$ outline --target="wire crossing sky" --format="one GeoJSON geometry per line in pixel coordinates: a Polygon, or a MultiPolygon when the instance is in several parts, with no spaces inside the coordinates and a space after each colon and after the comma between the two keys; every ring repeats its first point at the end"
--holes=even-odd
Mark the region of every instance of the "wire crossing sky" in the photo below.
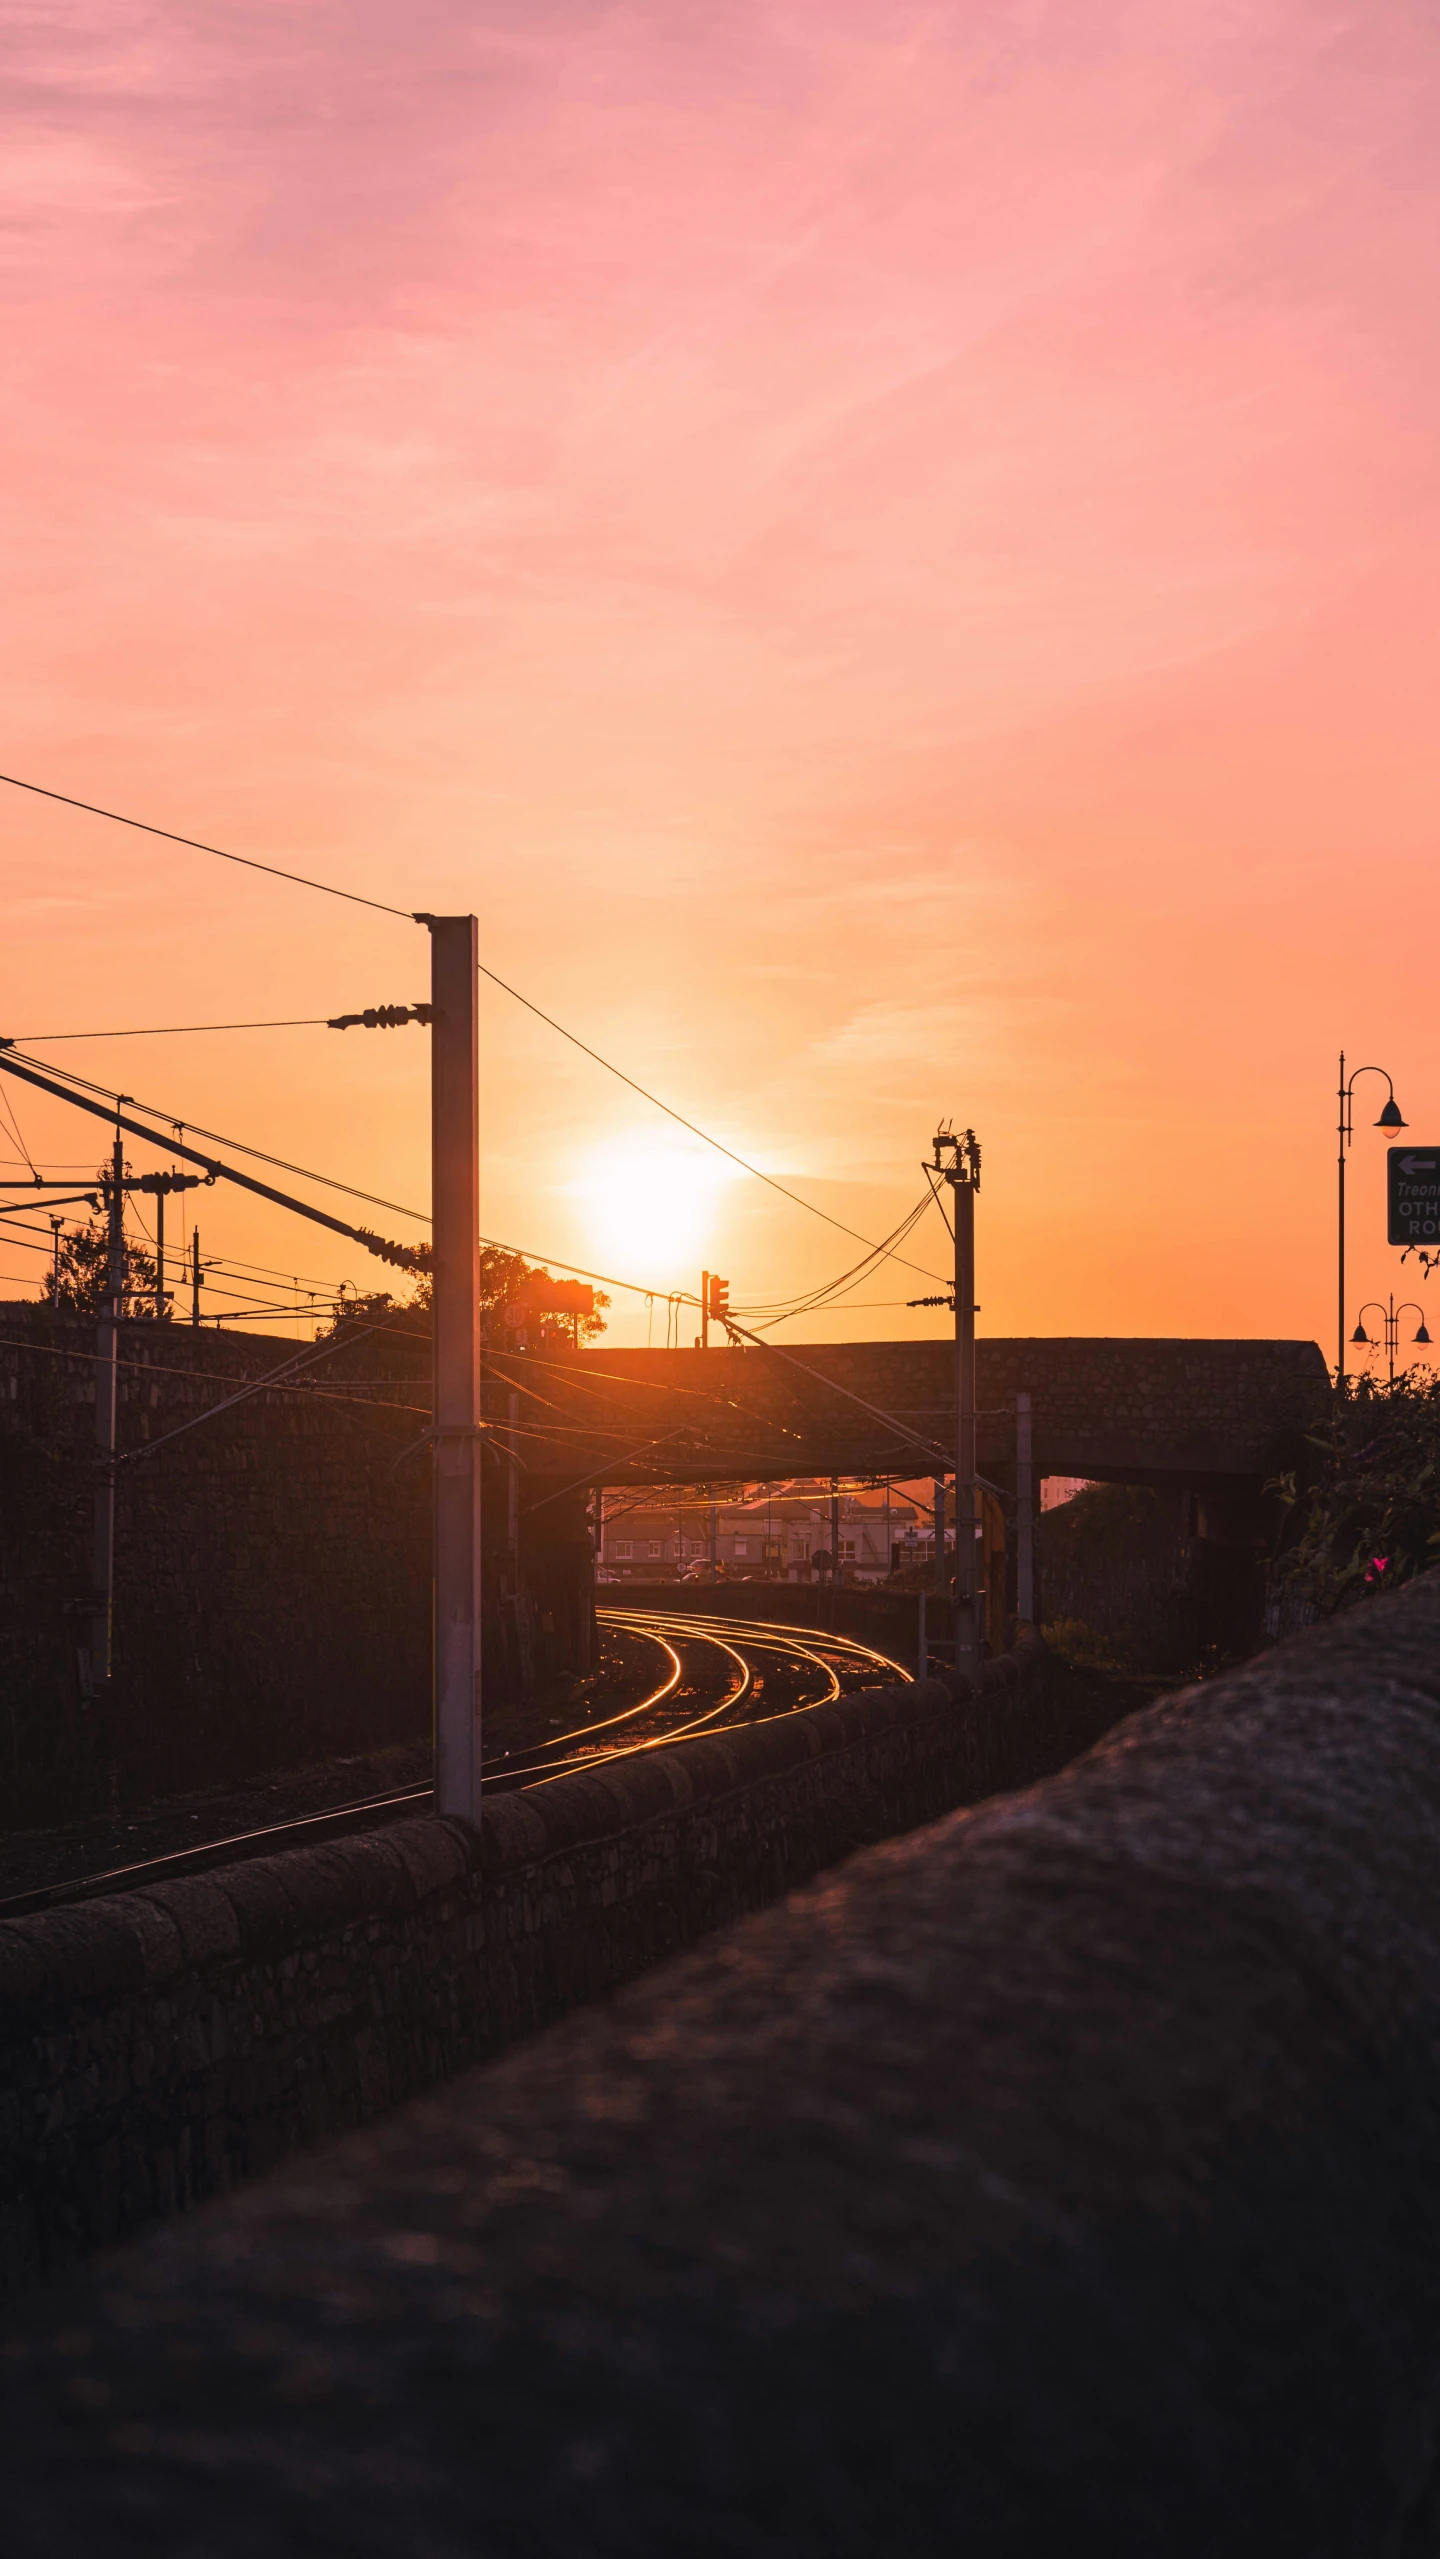
{"type": "MultiPolygon", "coordinates": [[[[472,910],[517,1002],[485,1008],[485,1228],[547,1239],[555,1258],[695,1293],[710,1268],[742,1306],[802,1305],[821,1339],[870,1321],[827,1291],[842,1260],[899,1230],[941,1120],[979,1130],[982,1330],[1329,1337],[1335,1054],[1379,1059],[1422,1128],[1433,1044],[1418,970],[1440,903],[1431,682],[1440,625],[1438,25],[1422,10],[1182,12],[1153,0],[947,12],[861,0],[801,13],[750,0],[717,15],[420,0],[403,15],[78,4],[16,24],[3,102],[8,247],[0,292],[16,391],[5,420],[7,772],[0,948],[0,1020],[168,1026],[166,1085],[199,1120],[396,1201],[425,1195],[424,1045],[317,1043],[307,1021],[424,992],[397,980],[396,920],[472,910]],[[104,823],[92,810],[177,816],[169,833],[104,823]],[[183,1032],[266,1017],[293,1029],[183,1032]]],[[[1383,1142],[1357,1135],[1349,1207],[1356,1306],[1398,1280],[1383,1224],[1383,1142]]],[[[276,1266],[283,1230],[237,1204],[216,1248],[276,1266]]],[[[0,1145],[62,1163],[75,1142],[39,1100],[0,1145]]],[[[940,1332],[944,1311],[902,1307],[885,1329],[940,1332]]]]}

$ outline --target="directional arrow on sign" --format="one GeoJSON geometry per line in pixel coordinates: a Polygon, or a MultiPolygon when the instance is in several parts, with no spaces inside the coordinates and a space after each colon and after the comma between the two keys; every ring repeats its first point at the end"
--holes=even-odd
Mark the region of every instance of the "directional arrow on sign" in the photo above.
{"type": "Polygon", "coordinates": [[[1412,1148],[1387,1150],[1388,1241],[1393,1245],[1416,1248],[1423,1244],[1440,1244],[1440,1146],[1425,1152],[1412,1148]]]}

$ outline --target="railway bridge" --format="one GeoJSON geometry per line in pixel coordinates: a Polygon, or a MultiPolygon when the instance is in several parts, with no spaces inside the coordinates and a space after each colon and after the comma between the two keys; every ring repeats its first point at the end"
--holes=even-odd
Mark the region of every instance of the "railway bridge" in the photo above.
{"type": "MultiPolygon", "coordinates": [[[[653,1351],[612,1349],[566,1355],[492,1354],[487,1416],[513,1425],[521,1575],[551,1621],[573,1627],[576,1659],[586,1644],[592,1550],[582,1517],[591,1487],[936,1474],[954,1463],[955,1353],[950,1342],[917,1341],[653,1351]]],[[[1187,1582],[1203,1623],[1226,1649],[1245,1650],[1259,1633],[1269,1521],[1262,1488],[1295,1454],[1326,1403],[1329,1376],[1319,1347],[1305,1341],[996,1337],[977,1344],[978,1463],[981,1474],[1004,1492],[1016,1491],[1016,1397],[1031,1396],[1033,1482],[1047,1473],[1168,1488],[1179,1497],[1187,1582]]]]}
{"type": "MultiPolygon", "coordinates": [[[[930,1474],[953,1448],[955,1364],[950,1342],[889,1342],[680,1350],[599,1349],[572,1355],[492,1354],[487,1411],[496,1422],[513,1413],[526,1474],[562,1482],[629,1484],[840,1475],[930,1474]]],[[[1300,1341],[998,1336],[977,1344],[980,1470],[999,1484],[1013,1481],[1016,1393],[1030,1393],[1036,1473],[1189,1488],[1218,1504],[1252,1497],[1324,1407],[1329,1372],[1316,1344],[1300,1341]]]]}

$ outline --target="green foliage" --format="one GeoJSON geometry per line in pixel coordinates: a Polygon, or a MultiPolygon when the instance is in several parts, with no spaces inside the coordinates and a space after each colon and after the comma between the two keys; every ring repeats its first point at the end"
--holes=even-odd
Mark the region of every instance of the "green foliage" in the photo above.
{"type": "MultiPolygon", "coordinates": [[[[505,1303],[522,1295],[528,1282],[548,1283],[553,1275],[542,1265],[531,1265],[518,1254],[483,1245],[479,1257],[481,1327],[483,1343],[501,1349],[515,1345],[504,1323],[505,1303]]],[[[391,1312],[428,1314],[432,1300],[432,1284],[429,1274],[417,1275],[404,1299],[397,1299],[387,1292],[372,1292],[338,1301],[333,1308],[335,1327],[358,1320],[373,1322],[391,1312]]],[[[571,1346],[577,1320],[563,1313],[541,1316],[527,1328],[532,1347],[571,1346]]],[[[580,1342],[595,1340],[606,1328],[604,1312],[612,1302],[606,1292],[595,1290],[595,1313],[577,1319],[580,1342]]]]}
{"type": "Polygon", "coordinates": [[[1274,1578],[1325,1615],[1402,1584],[1440,1559],[1440,1377],[1414,1370],[1388,1384],[1361,1377],[1334,1394],[1328,1421],[1310,1440],[1312,1461],[1273,1483],[1289,1515],[1274,1578]]]}
{"type": "Polygon", "coordinates": [[[1074,1617],[1044,1623],[1041,1630],[1045,1642],[1058,1657],[1073,1667],[1115,1670],[1130,1666],[1120,1658],[1123,1647],[1117,1647],[1115,1639],[1074,1617]]]}
{"type": "Polygon", "coordinates": [[[1061,1534],[1078,1562],[1113,1557],[1126,1544],[1152,1533],[1158,1510],[1157,1497],[1152,1487],[1093,1481],[1047,1515],[1052,1538],[1061,1534]]]}
{"type": "MultiPolygon", "coordinates": [[[[90,1220],[61,1239],[58,1286],[53,1265],[44,1277],[42,1300],[61,1313],[98,1314],[109,1298],[108,1230],[104,1217],[90,1220]]],[[[153,1317],[156,1265],[153,1256],[126,1237],[125,1314],[132,1319],[153,1317]]],[[[102,1165],[96,1178],[101,1185],[108,1181],[110,1166],[102,1165]]]]}

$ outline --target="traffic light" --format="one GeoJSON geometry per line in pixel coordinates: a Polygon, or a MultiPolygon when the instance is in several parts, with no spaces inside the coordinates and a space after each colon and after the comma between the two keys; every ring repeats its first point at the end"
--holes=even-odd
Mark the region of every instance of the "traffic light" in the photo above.
{"type": "Polygon", "coordinates": [[[711,1320],[723,1322],[729,1317],[729,1282],[713,1274],[708,1274],[708,1301],[706,1312],[711,1320]]]}

